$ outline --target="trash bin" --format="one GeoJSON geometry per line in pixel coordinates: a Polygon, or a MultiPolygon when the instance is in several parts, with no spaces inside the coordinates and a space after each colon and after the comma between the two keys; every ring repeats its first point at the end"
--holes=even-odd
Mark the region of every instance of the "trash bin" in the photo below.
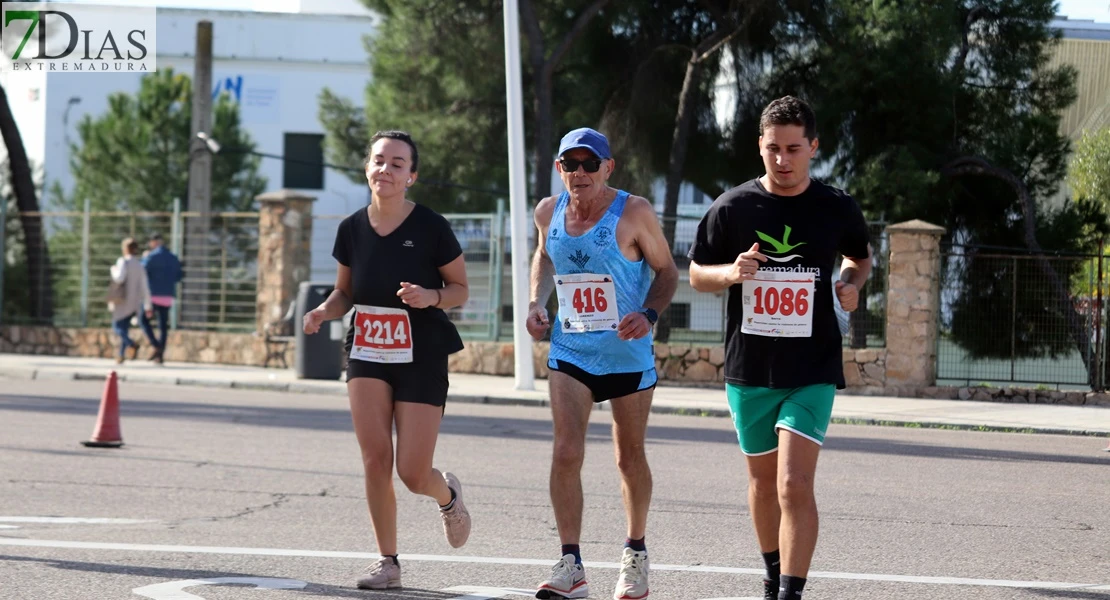
{"type": "Polygon", "coordinates": [[[296,302],[294,370],[298,379],[310,379],[338,380],[342,372],[341,358],[344,333],[342,319],[325,322],[316,334],[306,336],[302,326],[304,314],[322,304],[334,289],[334,284],[329,282],[302,282],[299,286],[296,302]]]}

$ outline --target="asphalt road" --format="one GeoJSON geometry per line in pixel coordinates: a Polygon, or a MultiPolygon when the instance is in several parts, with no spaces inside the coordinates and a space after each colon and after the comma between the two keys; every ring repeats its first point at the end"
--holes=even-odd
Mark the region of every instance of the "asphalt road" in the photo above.
{"type": "MultiPolygon", "coordinates": [[[[460,476],[475,524],[469,544],[459,551],[445,544],[433,500],[413,496],[397,481],[404,589],[388,593],[353,590],[354,577],[376,554],[363,495],[361,466],[344,399],[337,397],[180,387],[121,385],[123,449],[88,449],[78,444],[92,434],[102,383],[0,380],[0,599],[190,599],[443,598],[520,598],[545,576],[560,551],[546,486],[552,436],[547,408],[449,404],[438,447],[437,466],[460,476]],[[257,585],[284,589],[246,590],[257,585]]],[[[805,600],[869,598],[958,599],[1110,599],[1110,453],[1092,452],[1093,438],[833,425],[821,459],[817,486],[823,527],[805,600]]],[[[744,466],[729,419],[653,414],[647,446],[656,485],[647,541],[652,562],[652,598],[687,600],[758,597],[762,564],[748,518],[744,466]]],[[[618,476],[613,460],[607,411],[594,414],[583,478],[587,494],[583,550],[593,598],[610,598],[625,531],[618,476]]]]}

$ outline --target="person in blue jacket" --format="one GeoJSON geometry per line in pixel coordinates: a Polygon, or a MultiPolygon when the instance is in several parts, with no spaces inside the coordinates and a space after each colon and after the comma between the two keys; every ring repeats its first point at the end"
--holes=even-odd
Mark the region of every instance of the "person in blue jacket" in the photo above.
{"type": "Polygon", "coordinates": [[[150,360],[161,364],[165,354],[169,321],[169,312],[175,301],[177,283],[181,281],[183,274],[180,261],[176,255],[164,246],[164,241],[160,233],[151,233],[148,242],[148,252],[144,254],[142,262],[146,270],[154,313],[156,313],[159,327],[159,336],[155,337],[150,318],[144,313],[141,319],[141,328],[152,345],[153,351],[150,360]]]}

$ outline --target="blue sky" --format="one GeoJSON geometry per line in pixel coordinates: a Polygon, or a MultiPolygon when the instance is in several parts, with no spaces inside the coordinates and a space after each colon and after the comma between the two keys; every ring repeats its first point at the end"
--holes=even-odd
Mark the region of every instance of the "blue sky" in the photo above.
{"type": "MultiPolygon", "coordinates": [[[[69,0],[83,3],[128,6],[154,6],[204,8],[216,8],[236,10],[255,10],[261,8],[271,11],[294,11],[300,3],[298,0],[104,0],[69,0]]],[[[1059,8],[1058,13],[1077,19],[1092,19],[1097,21],[1110,23],[1110,0],[1058,0],[1059,8]]]]}

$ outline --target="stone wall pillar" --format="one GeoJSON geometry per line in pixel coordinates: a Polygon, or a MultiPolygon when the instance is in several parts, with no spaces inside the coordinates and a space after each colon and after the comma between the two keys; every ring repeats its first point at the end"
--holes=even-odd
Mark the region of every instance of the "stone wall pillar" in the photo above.
{"type": "Polygon", "coordinates": [[[309,278],[311,264],[312,204],[316,198],[297,192],[285,189],[258,195],[259,208],[258,279],[256,294],[257,300],[257,330],[261,332],[267,324],[281,318],[296,297],[298,285],[309,278]]]}
{"type": "Polygon", "coordinates": [[[887,350],[885,376],[887,386],[934,386],[936,379],[936,349],[939,324],[939,281],[941,264],[939,242],[946,229],[918,220],[888,226],[890,250],[888,290],[887,294],[886,339],[887,350]]]}

